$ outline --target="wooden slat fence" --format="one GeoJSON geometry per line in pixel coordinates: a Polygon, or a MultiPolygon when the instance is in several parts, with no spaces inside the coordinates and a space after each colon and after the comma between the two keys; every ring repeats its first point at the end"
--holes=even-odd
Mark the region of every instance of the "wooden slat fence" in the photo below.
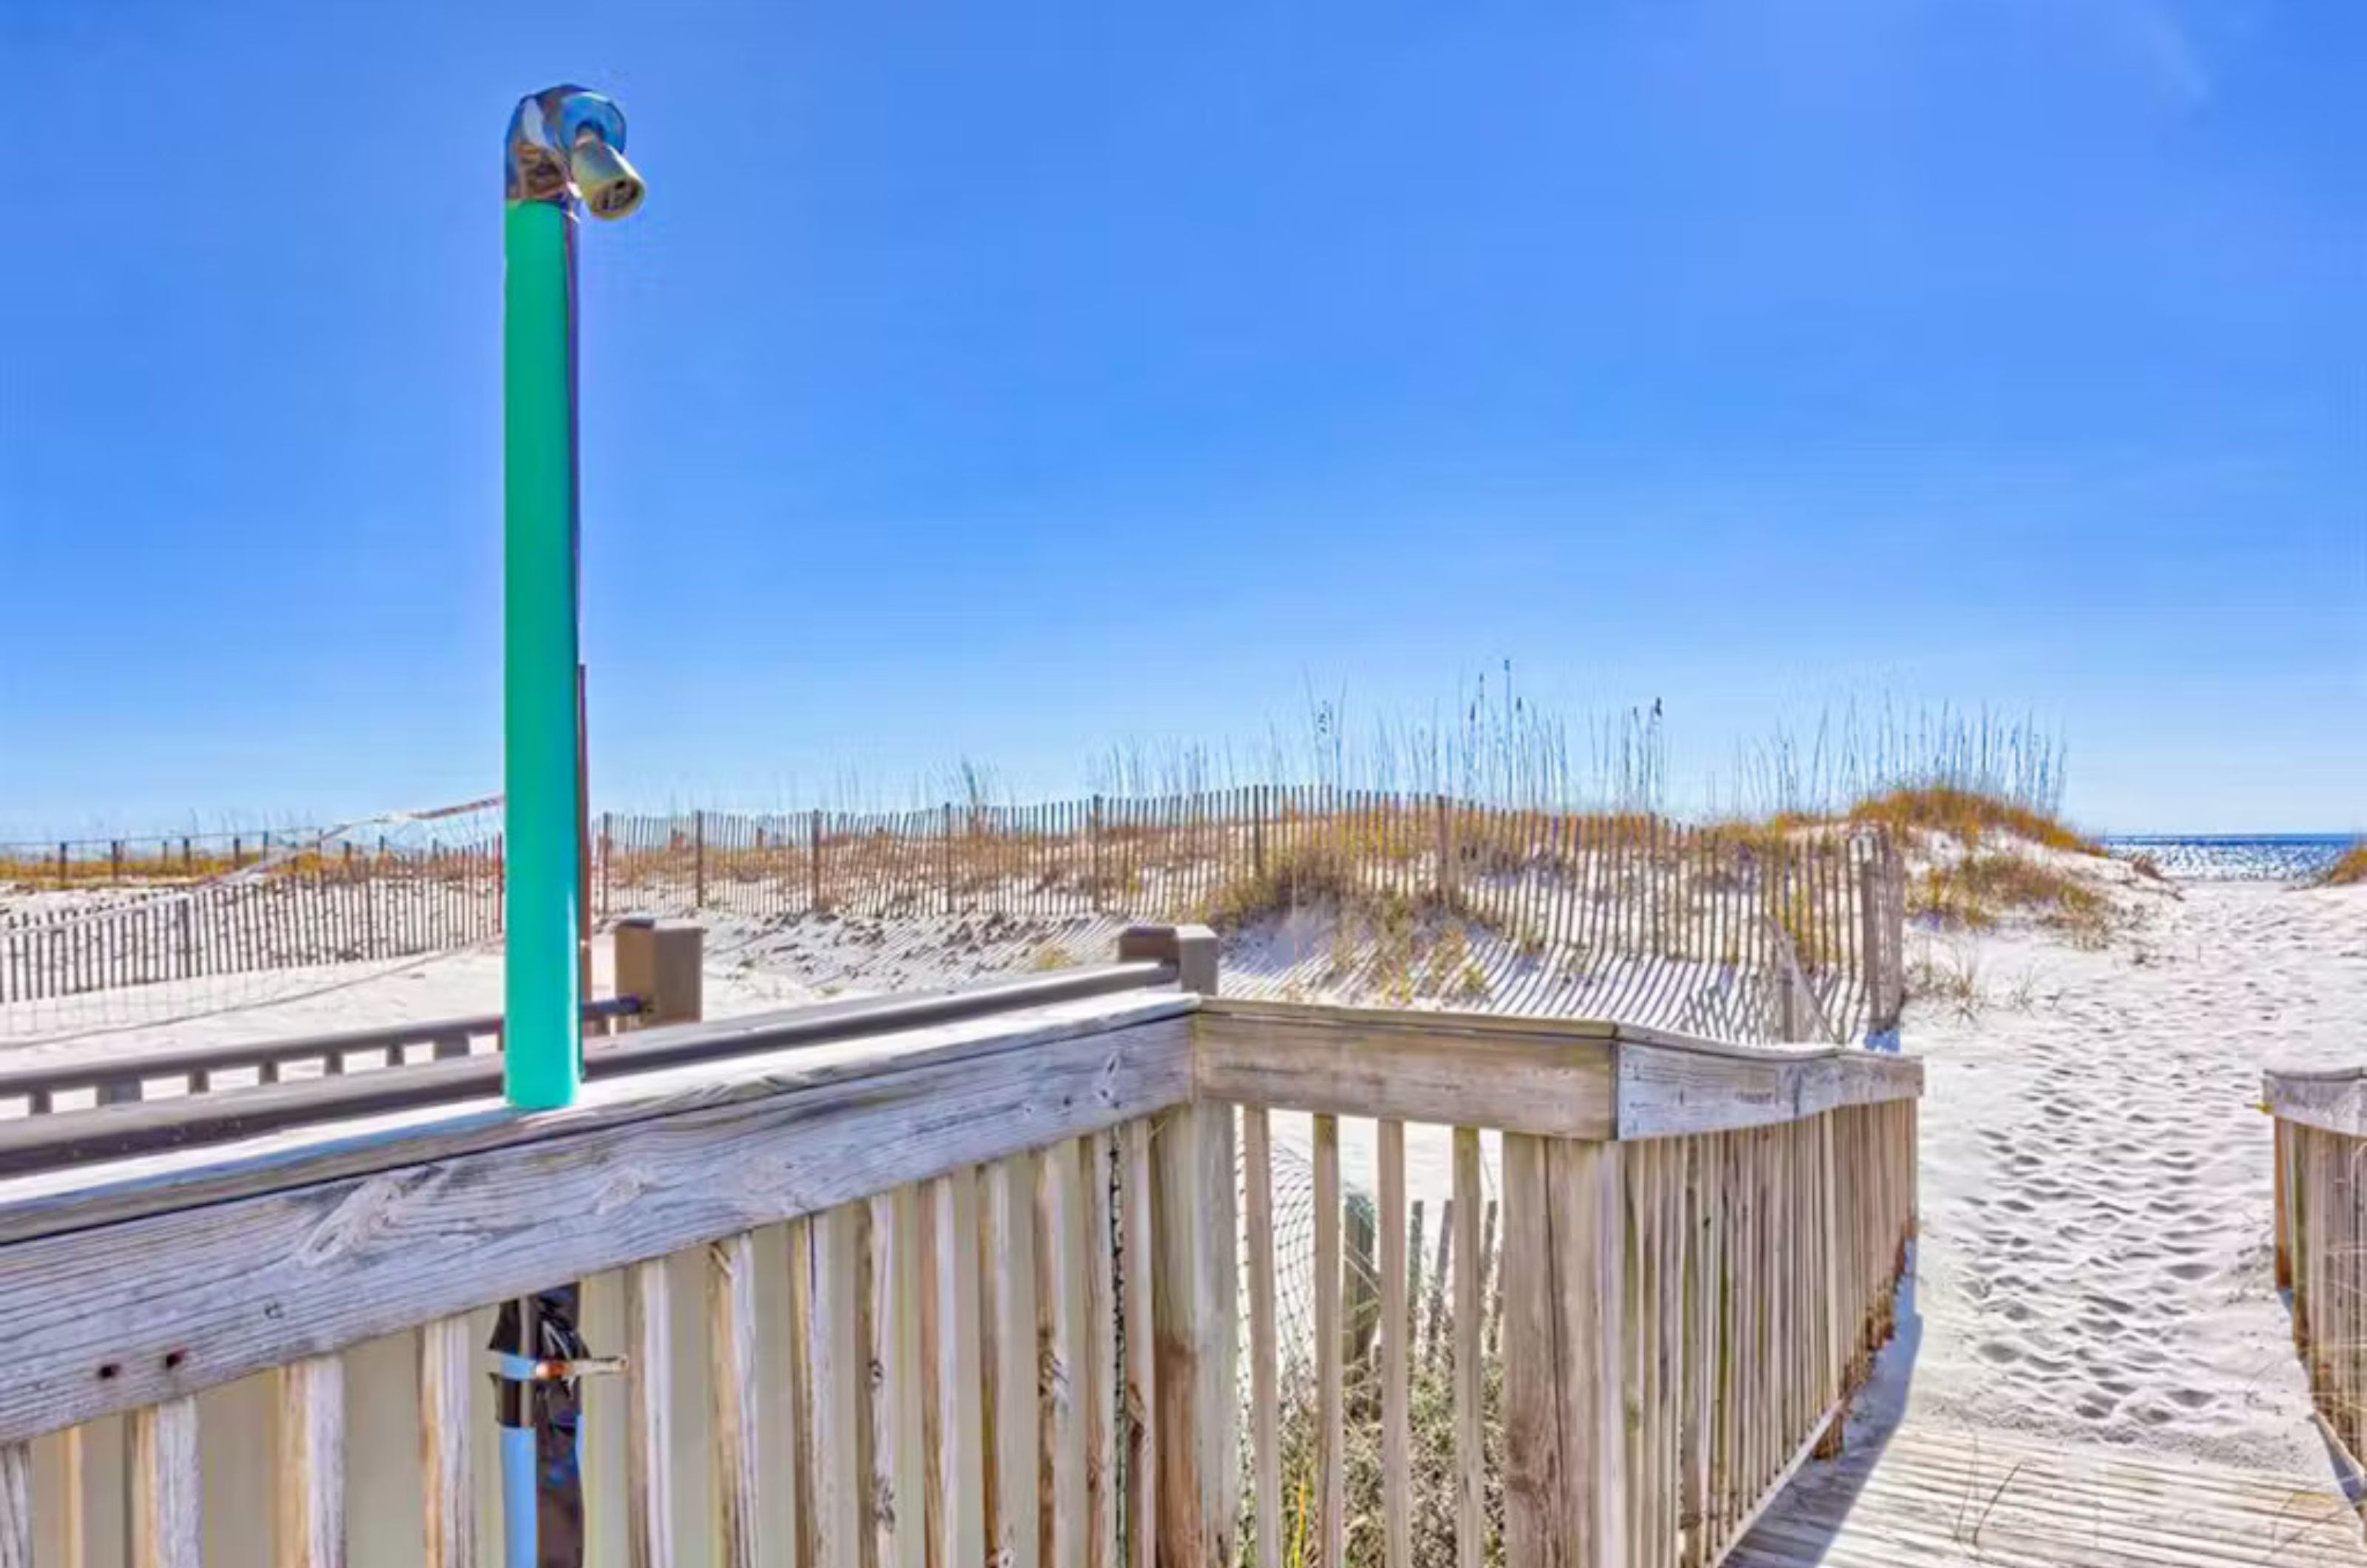
{"type": "Polygon", "coordinates": [[[1421,923],[1460,922],[1501,939],[1523,963],[1631,964],[1620,1011],[1655,1016],[1677,990],[1747,981],[1764,989],[1764,1025],[1712,1031],[1795,1040],[1841,1039],[1894,1030],[1904,1000],[1904,873],[1893,843],[1877,829],[1818,822],[1784,829],[1688,825],[1655,816],[1500,808],[1433,796],[1295,786],[1249,786],[1144,800],[1102,797],[1015,807],[947,806],[889,814],[602,816],[595,825],[596,906],[603,913],[718,911],[762,920],[830,912],[857,921],[947,916],[1048,921],[1098,916],[1231,924],[1300,907],[1330,906],[1374,948],[1373,988],[1455,997],[1460,978],[1411,951],[1408,932],[1421,923]]]}
{"type": "Polygon", "coordinates": [[[113,989],[307,966],[387,960],[456,950],[494,940],[500,931],[502,869],[497,845],[483,844],[417,851],[299,856],[187,886],[127,886],[0,907],[0,1004],[42,1000],[113,989]]]}
{"type": "MultiPolygon", "coordinates": [[[[592,822],[592,903],[600,920],[629,913],[735,916],[759,921],[829,912],[856,921],[981,917],[1014,924],[1092,917],[1233,924],[1301,907],[1330,906],[1369,951],[1367,989],[1489,1006],[1485,986],[1412,936],[1450,927],[1490,935],[1517,964],[1609,976],[1580,1003],[1597,1013],[1676,1021],[1708,1033],[1794,1040],[1848,1039],[1894,1029],[1903,999],[1904,875],[1894,845],[1875,829],[1836,822],[1778,828],[1688,825],[1656,816],[1504,808],[1434,796],[1302,786],[1247,786],[1157,798],[1095,797],[1021,807],[944,806],[895,813],[601,815],[592,822]],[[1682,992],[1739,997],[1715,1018],[1691,1017],[1671,1006],[1682,992]]],[[[187,887],[110,887],[0,908],[0,1004],[273,968],[412,957],[498,939],[504,874],[498,840],[466,846],[306,855],[187,887]]]]}

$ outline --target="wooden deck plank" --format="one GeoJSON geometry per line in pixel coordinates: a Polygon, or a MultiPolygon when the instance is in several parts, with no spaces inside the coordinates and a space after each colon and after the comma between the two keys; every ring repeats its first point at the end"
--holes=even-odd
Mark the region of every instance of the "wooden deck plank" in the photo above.
{"type": "Polygon", "coordinates": [[[2273,1475],[2090,1449],[2051,1448],[2024,1437],[1934,1430],[1909,1423],[1874,1455],[1859,1452],[1812,1466],[1766,1513],[1726,1561],[1728,1568],[2229,1568],[2271,1563],[2282,1568],[2361,1568],[2367,1563],[2360,1520],[2330,1479],[2273,1475]]]}

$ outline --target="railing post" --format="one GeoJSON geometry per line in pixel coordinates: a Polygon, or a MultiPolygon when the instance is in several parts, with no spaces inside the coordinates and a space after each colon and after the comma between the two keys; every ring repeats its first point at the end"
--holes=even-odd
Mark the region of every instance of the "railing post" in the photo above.
{"type": "Polygon", "coordinates": [[[1502,1347],[1506,1396],[1503,1473],[1507,1562],[1575,1568],[1625,1568],[1627,1559],[1625,1479],[1624,1225],[1620,1145],[1616,1143],[1507,1134],[1503,1139],[1502,1347]]]}
{"type": "Polygon", "coordinates": [[[1218,941],[1211,928],[1200,925],[1170,926],[1146,923],[1128,926],[1118,936],[1118,962],[1151,961],[1171,964],[1177,968],[1179,988],[1209,997],[1218,994],[1218,941]]]}
{"type": "Polygon", "coordinates": [[[703,809],[694,811],[694,909],[703,909],[705,906],[706,859],[703,809]]]}
{"type": "Polygon", "coordinates": [[[615,927],[614,983],[617,995],[638,997],[642,1010],[631,1022],[636,1027],[699,1021],[703,1015],[703,928],[694,922],[663,921],[639,914],[620,919],[615,927]]]}
{"type": "MultiPolygon", "coordinates": [[[[1154,1428],[1159,1477],[1158,1561],[1161,1568],[1224,1568],[1234,1560],[1233,1532],[1240,1501],[1237,1436],[1239,1273],[1234,1116],[1231,1105],[1206,1102],[1185,1105],[1161,1116],[1152,1142],[1152,1234],[1150,1237],[1157,1371],[1154,1428]]],[[[1175,964],[1183,989],[1214,996],[1217,986],[1216,937],[1206,927],[1137,925],[1119,937],[1119,960],[1158,959],[1175,964]]]]}

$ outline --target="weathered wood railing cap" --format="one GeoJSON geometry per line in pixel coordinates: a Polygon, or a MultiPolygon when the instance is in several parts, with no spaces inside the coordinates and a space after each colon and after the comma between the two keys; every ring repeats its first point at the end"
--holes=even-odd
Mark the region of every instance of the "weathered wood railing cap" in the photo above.
{"type": "MultiPolygon", "coordinates": [[[[196,1145],[227,1143],[304,1123],[323,1122],[499,1095],[501,1065],[491,1057],[462,1057],[342,1077],[266,1085],[0,1122],[0,1178],[196,1145]]],[[[683,1063],[1024,1009],[1059,1000],[1172,984],[1176,972],[1170,964],[1142,960],[1003,978],[957,989],[844,999],[718,1021],[660,1027],[587,1043],[586,1077],[598,1079],[683,1063]]],[[[28,1069],[36,1088],[51,1091],[124,1076],[115,1071],[90,1072],[69,1066],[51,1070],[28,1069]]],[[[282,1043],[268,1049],[273,1059],[300,1061],[364,1036],[340,1035],[282,1043]]],[[[255,1054],[233,1048],[218,1066],[254,1065],[255,1054]]]]}
{"type": "MultiPolygon", "coordinates": [[[[172,1047],[69,1058],[53,1057],[28,1065],[0,1068],[0,1098],[20,1098],[38,1091],[87,1087],[106,1082],[170,1077],[195,1073],[252,1069],[266,1064],[285,1065],[429,1043],[443,1040],[466,1040],[500,1034],[504,1020],[497,1013],[415,1021],[352,1031],[209,1045],[172,1047]]],[[[635,1017],[642,1010],[639,996],[626,995],[586,1001],[583,1015],[588,1020],[635,1017]]]]}
{"type": "Polygon", "coordinates": [[[2367,1139],[2367,1066],[2326,1069],[2270,1068],[2263,1075],[2263,1108],[2281,1120],[2367,1139]]]}
{"type": "Polygon", "coordinates": [[[713,1059],[591,1083],[569,1110],[521,1114],[487,1100],[296,1129],[230,1146],[186,1150],[0,1181],[0,1322],[9,1325],[9,1378],[0,1381],[0,1444],[167,1399],[548,1285],[668,1254],[1153,1114],[1191,1100],[1191,994],[1136,990],[853,1039],[713,1059]]]}
{"type": "Polygon", "coordinates": [[[1240,999],[1206,999],[1195,1027],[1195,1080],[1203,1097],[1311,1111],[1490,1127],[1546,1136],[1622,1141],[1780,1123],[1840,1106],[1915,1098],[1922,1093],[1925,1073],[1920,1058],[1840,1046],[1736,1044],[1613,1021],[1331,1007],[1240,999]]]}
{"type": "MultiPolygon", "coordinates": [[[[520,1113],[502,1101],[496,1078],[472,1098],[300,1124],[227,1143],[183,1146],[0,1177],[0,1247],[48,1234],[481,1154],[573,1138],[609,1129],[889,1080],[951,1062],[975,1061],[1192,1013],[1199,1000],[1188,993],[1137,989],[943,1020],[921,1019],[891,1031],[812,1040],[785,1024],[806,1021],[801,1014],[651,1031],[637,1038],[644,1045],[696,1044],[720,1032],[735,1035],[740,1048],[729,1054],[697,1051],[646,1070],[590,1078],[576,1104],[561,1111],[520,1113]]],[[[459,1072],[475,1064],[454,1062],[406,1072],[459,1072]]],[[[130,1114],[164,1110],[162,1103],[120,1109],[130,1114]]],[[[1188,1058],[1178,1055],[1183,1079],[1188,1099],[1188,1058]]]]}

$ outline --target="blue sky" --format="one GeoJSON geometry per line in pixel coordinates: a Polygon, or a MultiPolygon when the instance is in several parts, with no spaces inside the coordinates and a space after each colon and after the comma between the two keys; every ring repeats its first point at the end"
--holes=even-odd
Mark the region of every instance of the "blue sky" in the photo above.
{"type": "Polygon", "coordinates": [[[653,193],[640,216],[584,236],[583,513],[596,794],[610,804],[804,805],[853,779],[889,796],[962,755],[991,761],[1014,789],[1070,789],[1114,741],[1247,739],[1299,725],[1308,690],[1348,694],[1351,716],[1423,716],[1508,657],[1526,694],[1577,713],[1660,699],[1684,780],[1724,767],[1737,739],[1854,698],[2029,708],[2069,737],[2072,813],[2112,829],[2367,828],[2367,9],[2267,0],[1636,0],[1582,5],[1085,6],[263,6],[0,0],[0,51],[14,143],[0,252],[0,837],[417,806],[486,793],[499,772],[499,132],[519,93],[572,77],[617,96],[653,193]]]}

